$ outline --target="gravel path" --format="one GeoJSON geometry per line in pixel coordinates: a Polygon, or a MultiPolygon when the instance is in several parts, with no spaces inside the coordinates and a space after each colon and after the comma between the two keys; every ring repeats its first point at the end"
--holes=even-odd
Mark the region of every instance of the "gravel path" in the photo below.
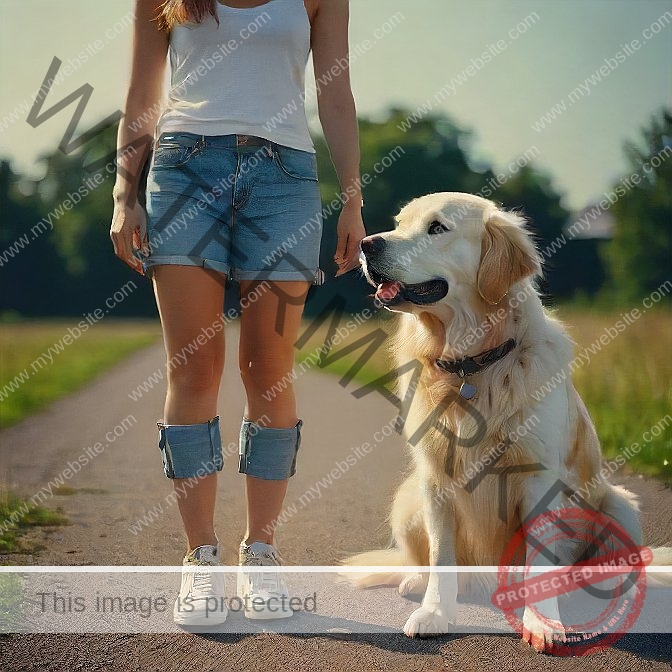
{"type": "MultiPolygon", "coordinates": [[[[663,634],[630,634],[613,648],[583,659],[558,659],[536,654],[512,634],[477,634],[480,627],[491,627],[498,615],[485,607],[463,604],[461,613],[471,620],[454,635],[423,641],[409,640],[397,630],[416,605],[388,589],[359,592],[341,587],[332,591],[313,620],[299,616],[313,634],[265,632],[233,618],[230,632],[191,634],[182,632],[0,635],[0,670],[9,672],[58,671],[156,672],[247,670],[388,670],[393,671],[480,670],[614,670],[671,670],[672,636],[663,634]],[[363,610],[372,613],[378,632],[358,632],[352,615],[363,610]]],[[[163,475],[156,443],[156,420],[161,417],[164,389],[162,382],[136,402],[126,395],[163,365],[163,347],[156,346],[135,355],[81,391],[54,404],[49,410],[0,434],[0,480],[16,492],[31,497],[96,443],[105,448],[69,479],[59,494],[47,498],[47,506],[62,506],[71,524],[53,531],[36,528],[29,537],[40,547],[35,555],[4,557],[6,563],[30,565],[179,565],[185,548],[177,508],[165,499],[173,488],[163,475]],[[164,511],[136,534],[129,527],[160,503],[164,511]],[[109,438],[126,418],[127,429],[110,443],[109,438]]],[[[379,395],[373,394],[357,400],[350,394],[358,385],[340,386],[337,377],[310,370],[295,383],[305,424],[297,476],[292,479],[286,503],[297,507],[277,536],[286,565],[331,565],[351,552],[384,546],[389,538],[385,522],[392,493],[402,477],[405,462],[402,440],[394,433],[376,444],[367,455],[357,449],[366,443],[375,444],[374,434],[395,417],[395,409],[379,395]],[[299,499],[349,455],[361,454],[356,463],[310,498],[299,499]]],[[[226,564],[235,564],[237,547],[244,529],[243,479],[237,472],[237,454],[228,458],[220,478],[216,523],[226,564]]],[[[653,546],[672,542],[672,493],[654,481],[618,475],[615,479],[641,495],[647,543],[653,546]]],[[[232,327],[227,334],[229,356],[220,400],[223,444],[235,444],[244,401],[235,363],[237,333],[232,327]]],[[[168,596],[177,588],[178,575],[165,575],[168,596]]]]}

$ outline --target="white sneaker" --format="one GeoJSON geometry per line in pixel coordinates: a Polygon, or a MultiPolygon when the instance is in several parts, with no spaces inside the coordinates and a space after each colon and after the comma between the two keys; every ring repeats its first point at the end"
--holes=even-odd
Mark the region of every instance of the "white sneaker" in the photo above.
{"type": "Polygon", "coordinates": [[[225,575],[221,572],[213,572],[206,568],[220,565],[218,546],[204,545],[196,548],[184,557],[180,592],[174,604],[174,622],[180,625],[191,626],[214,625],[222,623],[226,620],[228,613],[225,594],[226,590],[225,575]],[[200,566],[204,569],[194,569],[200,566]]]}
{"type": "MultiPolygon", "coordinates": [[[[245,616],[250,619],[270,619],[291,617],[294,613],[290,607],[290,597],[285,581],[277,571],[261,572],[246,572],[242,569],[238,572],[237,592],[238,596],[243,602],[245,616]]],[[[254,542],[250,545],[241,543],[239,553],[239,563],[241,567],[260,566],[270,566],[277,567],[281,564],[279,555],[274,546],[260,542],[254,542]]]]}

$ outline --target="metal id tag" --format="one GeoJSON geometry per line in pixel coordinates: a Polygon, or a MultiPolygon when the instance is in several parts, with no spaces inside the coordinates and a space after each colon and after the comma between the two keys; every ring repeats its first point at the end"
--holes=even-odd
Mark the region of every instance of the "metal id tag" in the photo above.
{"type": "Polygon", "coordinates": [[[459,391],[460,396],[468,400],[473,399],[476,395],[478,391],[476,386],[466,382],[462,382],[459,391]]]}

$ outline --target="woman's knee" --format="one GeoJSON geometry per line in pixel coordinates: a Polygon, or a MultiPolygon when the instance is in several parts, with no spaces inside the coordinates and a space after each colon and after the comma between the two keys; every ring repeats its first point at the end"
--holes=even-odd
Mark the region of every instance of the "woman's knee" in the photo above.
{"type": "Polygon", "coordinates": [[[293,352],[288,353],[276,353],[276,356],[252,357],[248,359],[242,359],[240,363],[240,371],[241,379],[248,395],[260,396],[268,392],[280,384],[283,390],[291,386],[291,374],[293,366],[293,352]]]}
{"type": "Polygon", "coordinates": [[[218,389],[224,366],[224,354],[216,348],[208,348],[192,352],[191,354],[179,357],[173,357],[168,360],[168,379],[171,386],[194,392],[205,392],[218,389]]]}

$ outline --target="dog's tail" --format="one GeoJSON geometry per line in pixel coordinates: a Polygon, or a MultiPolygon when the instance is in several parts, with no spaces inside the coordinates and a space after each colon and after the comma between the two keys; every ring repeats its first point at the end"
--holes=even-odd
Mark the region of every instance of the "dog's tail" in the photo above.
{"type": "MultiPolygon", "coordinates": [[[[401,549],[394,548],[383,549],[365,552],[349,557],[342,561],[342,565],[351,566],[392,567],[401,567],[405,564],[401,549]]],[[[361,588],[368,588],[376,586],[398,586],[407,574],[403,571],[365,571],[361,572],[341,572],[341,579],[361,588]]]]}
{"type": "MultiPolygon", "coordinates": [[[[619,523],[632,540],[637,540],[641,544],[641,532],[638,501],[638,497],[621,486],[611,485],[605,496],[600,508],[601,512],[609,516],[619,523]]],[[[653,558],[650,564],[656,566],[671,566],[671,572],[646,572],[647,586],[658,587],[672,587],[672,547],[650,548],[653,558]]]]}

